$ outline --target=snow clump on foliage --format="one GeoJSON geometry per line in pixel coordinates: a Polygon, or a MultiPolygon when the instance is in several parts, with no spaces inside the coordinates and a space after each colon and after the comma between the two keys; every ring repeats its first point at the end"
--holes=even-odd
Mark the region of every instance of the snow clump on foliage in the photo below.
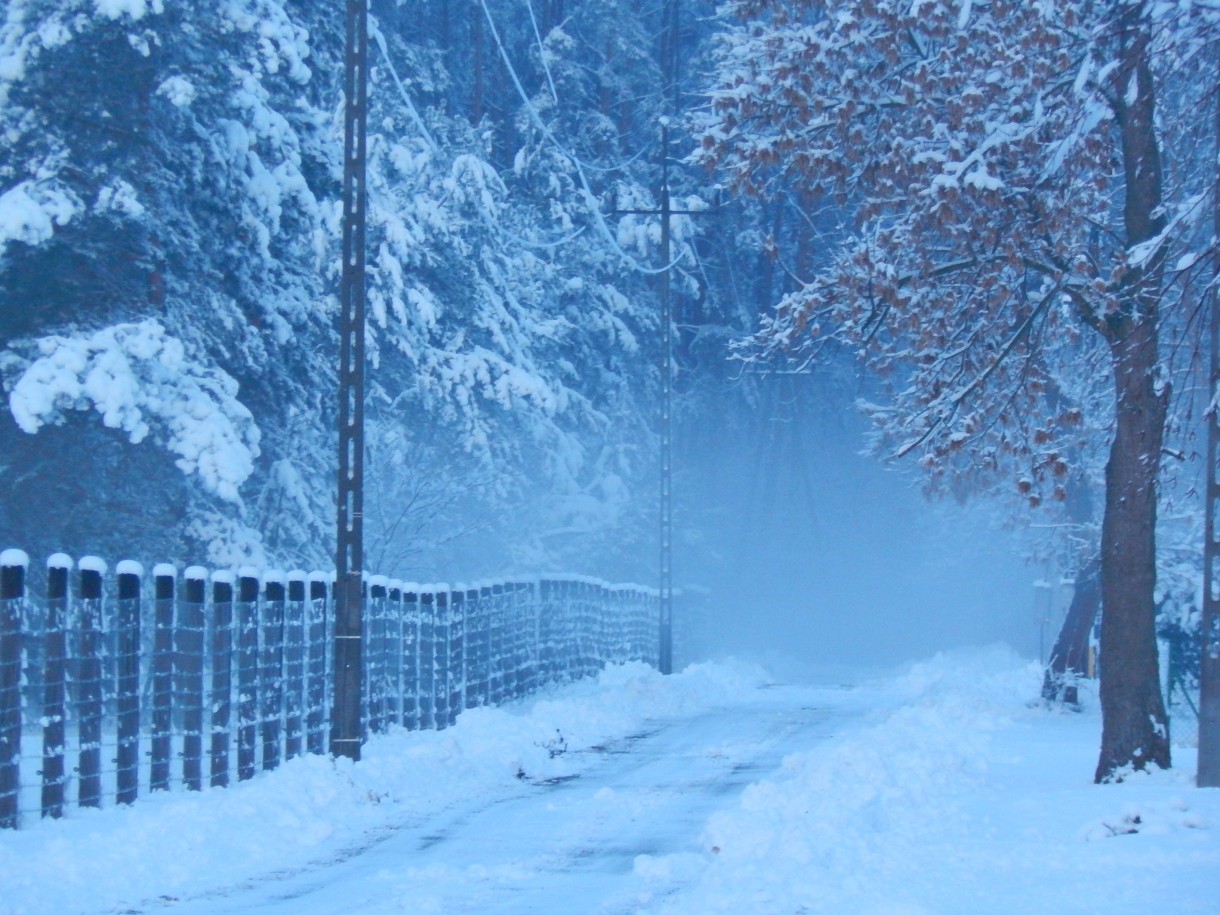
{"type": "Polygon", "coordinates": [[[135,445],[150,435],[178,456],[176,464],[185,473],[197,473],[208,490],[227,500],[239,501],[238,488],[252,473],[260,435],[250,412],[237,399],[237,382],[218,368],[209,369],[187,359],[182,342],[168,335],[158,321],[148,320],[139,323],[114,325],[83,339],[52,335],[37,341],[41,356],[31,363],[12,387],[9,400],[12,415],[22,430],[33,435],[43,424],[63,422],[65,409],[96,409],[107,427],[124,431],[135,445]]]}

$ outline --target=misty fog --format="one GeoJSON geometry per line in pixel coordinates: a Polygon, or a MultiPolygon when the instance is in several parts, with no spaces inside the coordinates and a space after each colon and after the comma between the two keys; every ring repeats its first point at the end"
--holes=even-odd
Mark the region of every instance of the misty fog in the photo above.
{"type": "Polygon", "coordinates": [[[864,453],[866,425],[847,397],[830,391],[815,377],[788,398],[762,398],[744,434],[701,428],[679,438],[674,582],[684,593],[677,606],[690,612],[694,652],[714,657],[728,655],[761,661],[776,670],[795,671],[808,666],[892,664],[960,646],[1003,642],[1029,658],[1039,653],[1033,584],[1040,571],[1025,561],[1020,521],[1006,525],[998,503],[982,498],[966,503],[925,497],[911,463],[888,465],[864,453]]]}

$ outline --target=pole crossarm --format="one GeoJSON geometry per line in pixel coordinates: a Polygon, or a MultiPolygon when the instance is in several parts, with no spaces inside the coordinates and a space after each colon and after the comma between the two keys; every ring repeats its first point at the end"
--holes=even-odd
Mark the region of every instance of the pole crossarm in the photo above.
{"type": "Polygon", "coordinates": [[[717,215],[722,207],[718,206],[703,210],[683,210],[671,209],[667,210],[655,209],[618,209],[609,211],[608,215],[663,215],[667,212],[669,216],[678,215],[700,216],[717,215]]]}

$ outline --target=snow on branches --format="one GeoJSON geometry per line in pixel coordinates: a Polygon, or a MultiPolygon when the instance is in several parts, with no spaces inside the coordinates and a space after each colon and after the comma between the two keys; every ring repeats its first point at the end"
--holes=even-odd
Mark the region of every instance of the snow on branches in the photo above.
{"type": "MultiPolygon", "coordinates": [[[[1072,367],[1096,362],[1105,343],[1123,332],[1117,325],[1142,314],[1129,294],[1132,265],[1121,233],[1112,230],[1124,175],[1116,166],[1115,123],[1137,96],[1141,74],[1120,64],[1115,24],[1091,4],[999,2],[984,4],[898,0],[845,0],[824,4],[742,0],[727,7],[741,20],[722,39],[710,110],[700,118],[701,159],[739,189],[768,195],[796,187],[815,207],[844,214],[824,245],[820,268],[765,319],[755,341],[759,352],[805,351],[832,337],[850,344],[888,382],[891,404],[873,411],[879,449],[891,455],[915,454],[936,483],[967,468],[1004,470],[1035,503],[1046,496],[1063,498],[1068,456],[1079,444],[1083,409],[1099,400],[1072,367]]],[[[1083,417],[1105,428],[1110,411],[1083,417]]],[[[1144,247],[1164,248],[1159,235],[1144,247]]]]}
{"type": "Polygon", "coordinates": [[[1035,506],[1048,495],[1065,501],[1072,462],[1108,440],[1101,554],[1104,727],[1096,779],[1114,779],[1127,766],[1170,765],[1154,640],[1157,494],[1170,394],[1161,339],[1171,247],[1192,234],[1190,207],[1166,206],[1163,155],[1175,139],[1156,109],[1180,52],[1190,5],[999,0],[985,4],[900,0],[738,0],[727,8],[741,18],[719,48],[718,82],[702,124],[701,158],[739,188],[766,195],[794,188],[806,199],[841,213],[815,274],[781,302],[756,336],[761,353],[814,348],[829,338],[846,342],[885,382],[888,403],[871,409],[879,448],[893,456],[915,455],[934,484],[1000,472],[1035,506]]]}
{"type": "Polygon", "coordinates": [[[207,369],[187,358],[182,343],[169,335],[155,320],[132,324],[120,324],[84,337],[47,336],[37,341],[39,356],[26,367],[12,386],[8,404],[21,430],[33,435],[44,424],[62,422],[65,410],[96,410],[107,427],[123,430],[134,444],[150,436],[177,456],[176,464],[183,472],[198,474],[205,487],[228,501],[239,501],[238,488],[252,473],[260,436],[250,413],[237,399],[237,383],[219,368],[207,369]]]}

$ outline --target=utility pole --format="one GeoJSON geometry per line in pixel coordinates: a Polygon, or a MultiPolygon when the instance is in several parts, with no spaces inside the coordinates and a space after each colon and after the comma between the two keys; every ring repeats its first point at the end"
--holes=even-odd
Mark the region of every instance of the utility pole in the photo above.
{"type": "Polygon", "coordinates": [[[362,721],[363,523],[364,387],[366,188],[366,142],[368,23],[367,0],[346,0],[346,11],[344,179],[343,184],[343,257],[341,287],[339,402],[339,463],[334,638],[334,689],[330,743],[330,755],[359,760],[363,733],[362,721]]]}
{"type": "Polygon", "coordinates": [[[681,79],[680,54],[681,36],[679,0],[665,0],[661,37],[661,67],[665,85],[663,93],[671,112],[676,113],[682,110],[681,101],[681,79]]]}
{"type": "Polygon", "coordinates": [[[659,668],[662,674],[672,674],[673,608],[672,554],[672,411],[673,389],[673,316],[671,302],[671,214],[668,174],[669,152],[669,119],[665,116],[661,120],[662,133],[661,234],[661,254],[664,267],[661,289],[662,349],[661,379],[662,383],[660,462],[660,559],[659,566],[660,612],[659,668]]]}
{"type": "Polygon", "coordinates": [[[672,673],[673,601],[673,578],[672,574],[673,538],[672,481],[674,356],[673,313],[671,301],[671,219],[672,215],[707,216],[710,210],[673,209],[671,202],[669,184],[669,117],[661,117],[661,174],[660,205],[659,209],[621,209],[612,211],[612,215],[638,215],[661,216],[661,254],[660,317],[662,332],[660,375],[661,385],[660,433],[659,568],[660,620],[659,647],[659,668],[662,674],[672,673]]]}

